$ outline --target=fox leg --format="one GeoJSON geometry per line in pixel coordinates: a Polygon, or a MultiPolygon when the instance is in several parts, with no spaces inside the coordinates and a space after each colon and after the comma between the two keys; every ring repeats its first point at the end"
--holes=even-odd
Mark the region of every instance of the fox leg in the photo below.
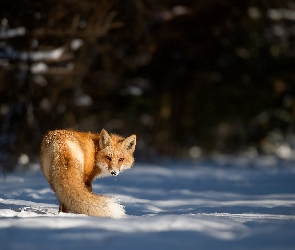
{"type": "MultiPolygon", "coordinates": [[[[63,205],[60,201],[59,209],[58,213],[59,212],[69,213],[70,210],[65,207],[65,205],[63,205]]],[[[55,190],[51,184],[50,184],[53,190],[55,191],[55,190]]]]}
{"type": "Polygon", "coordinates": [[[60,203],[59,208],[59,212],[69,213],[71,211],[65,207],[62,203],[60,203]]]}

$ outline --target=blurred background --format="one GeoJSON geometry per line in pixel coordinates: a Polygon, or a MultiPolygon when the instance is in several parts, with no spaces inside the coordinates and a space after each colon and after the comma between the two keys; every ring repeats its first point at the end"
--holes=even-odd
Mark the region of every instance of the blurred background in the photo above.
{"type": "Polygon", "coordinates": [[[17,164],[25,165],[32,161],[38,161],[38,152],[42,135],[49,130],[62,128],[98,132],[103,128],[110,132],[124,135],[137,134],[136,160],[150,162],[165,158],[196,159],[214,154],[241,154],[253,157],[262,154],[273,155],[285,159],[294,159],[295,142],[294,129],[295,105],[295,2],[290,0],[271,1],[263,0],[247,0],[243,1],[229,0],[127,0],[123,1],[107,0],[58,0],[0,0],[0,165],[3,171],[12,171],[17,164]]]}

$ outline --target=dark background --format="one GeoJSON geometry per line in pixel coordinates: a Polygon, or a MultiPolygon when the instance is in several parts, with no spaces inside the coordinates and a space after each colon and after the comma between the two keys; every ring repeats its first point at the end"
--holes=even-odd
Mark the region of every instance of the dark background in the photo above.
{"type": "Polygon", "coordinates": [[[153,161],[164,158],[174,158],[191,159],[218,153],[244,154],[250,156],[261,154],[275,155],[284,158],[293,158],[295,102],[295,1],[286,1],[186,0],[171,1],[159,0],[92,1],[64,0],[19,0],[15,1],[1,0],[0,7],[0,163],[2,168],[8,171],[13,169],[17,160],[23,159],[36,160],[42,135],[49,130],[63,128],[97,132],[104,128],[108,131],[125,135],[137,134],[136,161],[153,161]]]}

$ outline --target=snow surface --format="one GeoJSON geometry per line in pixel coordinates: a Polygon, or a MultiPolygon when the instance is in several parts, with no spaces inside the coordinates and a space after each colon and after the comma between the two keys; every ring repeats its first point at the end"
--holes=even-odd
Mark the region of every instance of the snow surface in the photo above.
{"type": "Polygon", "coordinates": [[[158,165],[135,164],[134,168],[125,172],[114,178],[110,177],[96,180],[93,186],[94,193],[115,195],[125,205],[128,217],[120,220],[105,218],[90,217],[83,215],[58,213],[58,202],[40,170],[24,172],[20,171],[6,176],[0,176],[0,235],[1,249],[138,249],[142,250],[151,249],[253,249],[295,249],[295,163],[283,162],[273,158],[260,158],[252,162],[241,158],[220,157],[215,159],[194,163],[182,163],[176,162],[158,165]]]}

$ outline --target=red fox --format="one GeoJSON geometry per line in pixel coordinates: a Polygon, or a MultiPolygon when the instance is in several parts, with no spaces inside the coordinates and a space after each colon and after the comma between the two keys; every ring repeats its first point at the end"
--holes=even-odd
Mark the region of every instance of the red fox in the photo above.
{"type": "Polygon", "coordinates": [[[61,130],[49,131],[43,138],[40,149],[40,163],[45,176],[55,193],[60,203],[59,212],[72,212],[94,216],[121,218],[125,216],[125,211],[123,206],[117,202],[117,200],[111,197],[92,193],[92,181],[96,178],[107,176],[116,176],[124,170],[132,167],[134,160],[133,154],[136,144],[136,136],[132,135],[126,138],[113,134],[109,134],[103,129],[99,134],[65,130],[61,130]]]}

